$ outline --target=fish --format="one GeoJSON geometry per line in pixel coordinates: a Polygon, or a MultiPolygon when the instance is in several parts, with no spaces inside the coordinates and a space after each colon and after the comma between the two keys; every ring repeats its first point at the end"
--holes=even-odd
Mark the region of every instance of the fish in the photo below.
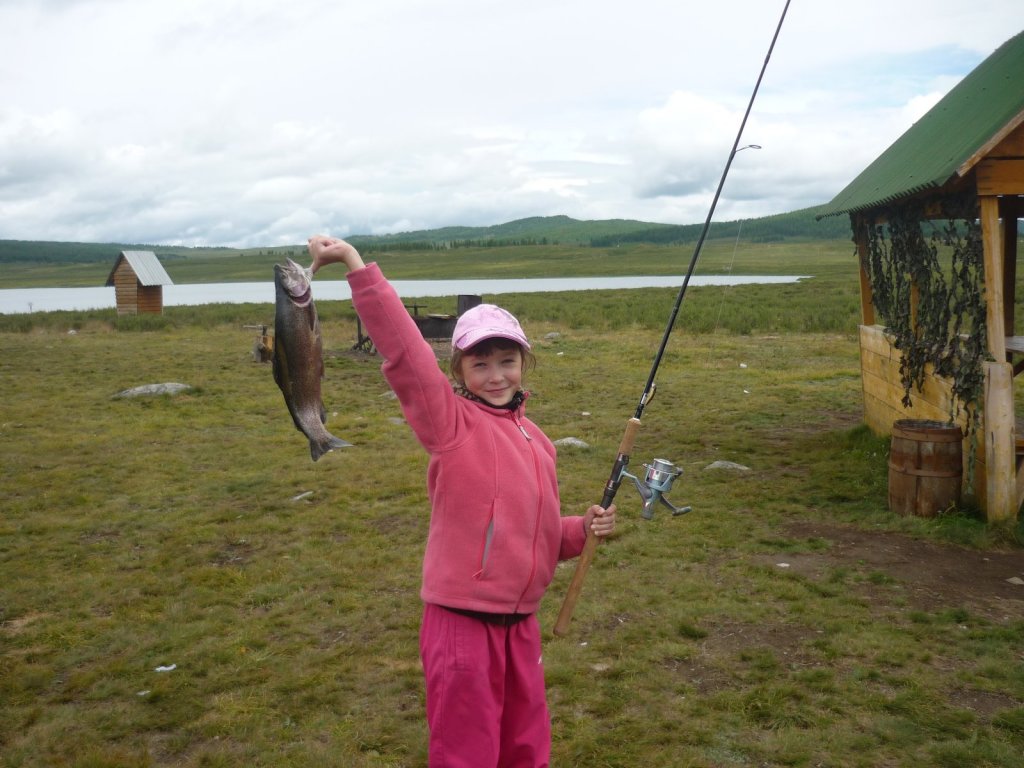
{"type": "Polygon", "coordinates": [[[312,272],[288,258],[285,265],[275,264],[275,336],[272,363],[273,377],[281,391],[296,428],[308,438],[312,460],[316,461],[326,453],[338,448],[351,447],[351,443],[334,436],[326,428],[327,413],[322,400],[321,387],[324,371],[321,330],[311,288],[312,272]]]}

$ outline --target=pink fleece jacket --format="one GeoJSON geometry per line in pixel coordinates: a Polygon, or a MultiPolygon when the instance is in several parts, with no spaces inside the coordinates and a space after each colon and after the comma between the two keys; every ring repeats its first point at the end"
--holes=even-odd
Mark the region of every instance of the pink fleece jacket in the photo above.
{"type": "Polygon", "coordinates": [[[513,412],[458,396],[396,293],[374,262],[361,269],[347,273],[355,308],[383,360],[382,371],[400,401],[405,416],[418,439],[430,455],[427,478],[428,492],[432,509],[423,566],[422,600],[449,607],[499,613],[535,613],[559,561],[581,553],[586,536],[581,516],[561,517],[556,472],[556,449],[544,433],[524,415],[524,406],[513,412]]]}

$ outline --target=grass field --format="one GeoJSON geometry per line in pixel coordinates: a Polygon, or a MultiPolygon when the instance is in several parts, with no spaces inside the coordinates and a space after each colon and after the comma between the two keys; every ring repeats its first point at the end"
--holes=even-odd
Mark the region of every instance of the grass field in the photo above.
{"type": "MultiPolygon", "coordinates": [[[[0,527],[0,767],[425,766],[426,735],[417,647],[419,564],[426,529],[425,456],[401,420],[373,357],[351,352],[356,333],[349,303],[319,300],[328,356],[324,394],[331,431],[356,445],[311,463],[305,440],[292,426],[268,366],[251,361],[252,334],[240,325],[272,320],[272,306],[251,305],[172,308],[159,318],[116,319],[112,311],[0,317],[3,464],[0,527]],[[169,380],[193,387],[178,396],[114,399],[127,387],[169,380]]],[[[684,305],[634,452],[634,469],[655,457],[671,458],[685,470],[670,498],[695,507],[688,516],[643,521],[632,489],[620,490],[620,532],[598,552],[568,638],[549,634],[573,567],[561,566],[541,612],[557,766],[1019,766],[1024,742],[1024,599],[1005,578],[981,579],[985,563],[1024,577],[1021,529],[986,527],[966,507],[932,520],[896,517],[886,510],[887,442],[861,427],[855,266],[846,243],[818,260],[756,249],[734,260],[727,246],[709,254],[708,268],[803,272],[818,277],[790,287],[694,289],[684,305]],[[878,557],[915,545],[929,560],[878,557]],[[708,469],[717,460],[736,462],[747,470],[708,469]]],[[[566,513],[578,513],[599,497],[627,419],[632,415],[675,291],[645,290],[501,297],[538,343],[529,413],[552,438],[577,437],[590,445],[560,453],[561,492],[566,513]]],[[[404,256],[381,260],[394,277],[410,277],[427,262],[404,256]]]]}

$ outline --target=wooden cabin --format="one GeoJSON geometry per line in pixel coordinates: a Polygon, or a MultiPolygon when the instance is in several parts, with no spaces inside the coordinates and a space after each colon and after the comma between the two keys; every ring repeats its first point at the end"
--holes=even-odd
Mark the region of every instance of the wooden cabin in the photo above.
{"type": "Polygon", "coordinates": [[[1019,336],[1015,318],[1019,221],[1024,210],[1024,35],[1020,33],[997,49],[835,197],[819,217],[849,214],[860,263],[861,324],[860,339],[865,421],[877,434],[889,434],[896,419],[950,420],[964,427],[964,481],[990,521],[1014,521],[1024,500],[1024,429],[1017,424],[1015,409],[1016,376],[1024,369],[1024,336],[1019,336]],[[924,371],[921,377],[907,376],[912,369],[924,371]]]}
{"type": "Polygon", "coordinates": [[[154,253],[149,251],[121,251],[106,281],[106,286],[113,286],[115,291],[117,315],[133,315],[145,313],[163,314],[163,286],[174,284],[154,253]]]}

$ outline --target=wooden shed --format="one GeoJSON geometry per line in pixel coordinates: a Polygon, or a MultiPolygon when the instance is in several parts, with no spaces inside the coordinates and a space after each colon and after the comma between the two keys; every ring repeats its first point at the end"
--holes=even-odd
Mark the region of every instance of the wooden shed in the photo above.
{"type": "Polygon", "coordinates": [[[1024,32],[999,47],[834,198],[820,216],[849,214],[860,263],[861,311],[860,342],[865,421],[877,434],[888,434],[897,418],[953,421],[964,427],[964,482],[991,521],[1015,520],[1024,497],[1024,436],[1015,415],[1015,376],[1024,370],[1024,336],[1018,336],[1015,317],[1019,220],[1024,212],[1024,32]]]}
{"type": "Polygon", "coordinates": [[[117,315],[134,315],[142,313],[150,313],[161,314],[163,310],[163,292],[162,287],[173,283],[155,254],[149,251],[121,251],[105,284],[115,288],[117,315]]]}

